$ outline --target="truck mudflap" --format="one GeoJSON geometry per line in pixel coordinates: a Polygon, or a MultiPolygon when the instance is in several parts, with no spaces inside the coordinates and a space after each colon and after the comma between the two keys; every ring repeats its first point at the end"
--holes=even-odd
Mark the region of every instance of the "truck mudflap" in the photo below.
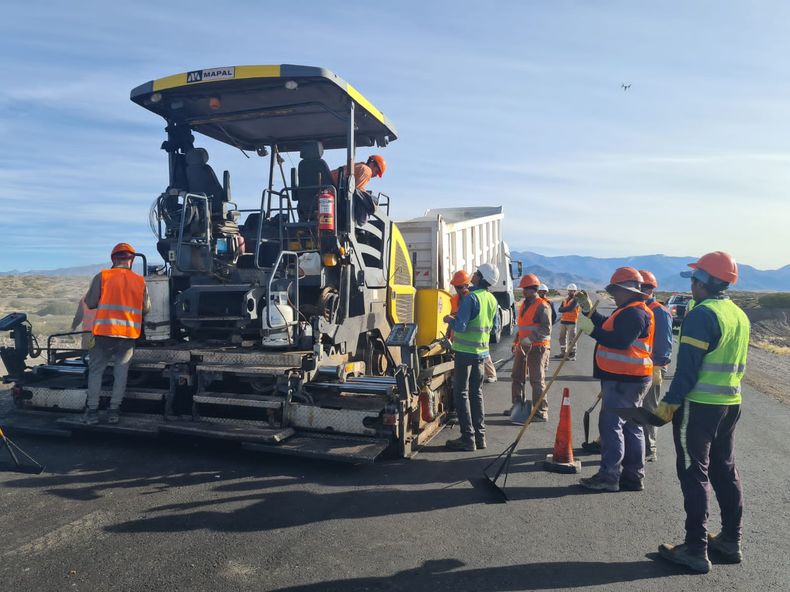
{"type": "Polygon", "coordinates": [[[146,414],[123,414],[118,424],[101,423],[90,425],[82,424],[81,415],[70,413],[66,414],[23,410],[11,410],[2,419],[3,425],[10,434],[21,434],[53,437],[70,437],[74,432],[81,433],[89,432],[151,438],[156,438],[163,434],[172,434],[239,442],[244,450],[328,460],[354,464],[371,463],[395,443],[395,439],[326,434],[298,431],[291,427],[281,428],[262,427],[205,421],[172,420],[146,414]]]}

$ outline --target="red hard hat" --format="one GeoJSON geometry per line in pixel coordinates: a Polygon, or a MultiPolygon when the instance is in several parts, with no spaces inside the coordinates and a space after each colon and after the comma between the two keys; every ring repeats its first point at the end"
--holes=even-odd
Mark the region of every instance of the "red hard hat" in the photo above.
{"type": "Polygon", "coordinates": [[[642,284],[651,287],[655,289],[658,288],[658,283],[653,273],[647,270],[639,270],[639,272],[642,276],[643,280],[642,284]]]}
{"type": "Polygon", "coordinates": [[[528,274],[521,277],[519,284],[519,288],[523,289],[524,288],[534,287],[536,290],[540,284],[539,278],[534,274],[528,274]]]}
{"type": "Polygon", "coordinates": [[[720,251],[716,251],[704,255],[695,263],[689,263],[688,266],[694,269],[700,269],[716,279],[729,284],[736,284],[738,277],[738,269],[737,264],[731,255],[725,252],[720,251]]]}
{"type": "Polygon", "coordinates": [[[126,259],[131,258],[136,253],[134,249],[130,244],[126,243],[118,243],[112,250],[111,254],[111,258],[118,256],[118,258],[126,259]],[[128,254],[128,256],[122,256],[122,254],[128,254]]]}
{"type": "Polygon", "coordinates": [[[611,277],[609,285],[607,287],[607,292],[613,285],[631,291],[638,294],[643,294],[641,291],[641,284],[644,283],[644,279],[638,270],[632,267],[621,267],[616,269],[611,277]]]}
{"type": "Polygon", "coordinates": [[[378,155],[373,155],[368,158],[368,162],[373,161],[375,162],[378,168],[379,172],[378,177],[382,177],[387,167],[386,162],[382,156],[378,155]]]}
{"type": "Polygon", "coordinates": [[[453,274],[450,284],[453,286],[462,286],[469,285],[471,281],[471,277],[467,272],[463,270],[459,270],[453,274]]]}

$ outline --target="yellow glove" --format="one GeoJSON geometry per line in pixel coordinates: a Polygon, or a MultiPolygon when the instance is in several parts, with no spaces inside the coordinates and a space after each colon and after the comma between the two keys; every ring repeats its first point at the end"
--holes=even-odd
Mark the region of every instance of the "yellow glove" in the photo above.
{"type": "Polygon", "coordinates": [[[653,366],[652,383],[653,386],[661,386],[663,380],[663,376],[662,367],[658,366],[653,366]]]}
{"type": "Polygon", "coordinates": [[[664,401],[661,401],[656,408],[652,413],[656,416],[662,419],[665,423],[669,423],[671,421],[674,414],[680,406],[676,404],[669,404],[664,401]]]}
{"type": "Polygon", "coordinates": [[[580,330],[589,335],[594,330],[595,326],[592,320],[588,317],[584,315],[580,315],[577,322],[577,325],[580,330]]]}
{"type": "Polygon", "coordinates": [[[585,291],[581,290],[575,294],[574,298],[579,305],[582,312],[586,314],[590,311],[592,307],[592,303],[589,297],[585,291]]]}

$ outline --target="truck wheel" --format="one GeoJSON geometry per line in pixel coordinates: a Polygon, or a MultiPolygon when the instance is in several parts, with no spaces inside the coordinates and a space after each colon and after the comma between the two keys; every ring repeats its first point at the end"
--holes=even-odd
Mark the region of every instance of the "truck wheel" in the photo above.
{"type": "Polygon", "coordinates": [[[507,336],[510,336],[514,334],[515,322],[515,307],[511,307],[509,316],[510,318],[508,323],[502,329],[502,333],[507,336]]]}
{"type": "Polygon", "coordinates": [[[499,331],[492,331],[490,335],[490,343],[497,343],[501,340],[502,328],[502,313],[499,309],[497,313],[499,320],[499,331]]]}

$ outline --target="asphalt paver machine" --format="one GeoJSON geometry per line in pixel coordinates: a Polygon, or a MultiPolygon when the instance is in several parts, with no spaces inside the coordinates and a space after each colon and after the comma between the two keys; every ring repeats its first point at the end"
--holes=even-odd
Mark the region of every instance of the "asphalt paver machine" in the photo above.
{"type": "MultiPolygon", "coordinates": [[[[169,180],[165,191],[154,201],[149,216],[164,266],[146,266],[146,280],[153,305],[133,359],[119,425],[82,426],[78,415],[85,406],[88,350],[56,346],[57,339],[48,339],[45,364],[29,365],[32,331],[21,312],[6,318],[0,328],[14,332],[15,345],[2,350],[16,410],[6,424],[19,429],[47,433],[89,429],[141,434],[175,433],[241,441],[245,447],[280,453],[367,462],[386,452],[409,457],[442,428],[450,397],[451,354],[442,335],[442,318],[450,309],[450,295],[442,290],[414,288],[412,266],[402,235],[389,216],[390,198],[355,189],[354,165],[357,146],[385,147],[398,136],[391,122],[351,85],[325,68],[277,65],[216,68],[183,73],[145,83],[131,91],[131,100],[165,119],[169,180]],[[240,209],[233,199],[229,172],[217,177],[198,138],[223,142],[262,162],[269,172],[256,208],[240,209]],[[324,150],[344,150],[346,167],[334,179],[324,157],[324,150]],[[286,168],[284,155],[293,163],[298,153],[298,165],[286,168]]],[[[109,395],[112,378],[108,370],[104,387],[109,395]]]]}

